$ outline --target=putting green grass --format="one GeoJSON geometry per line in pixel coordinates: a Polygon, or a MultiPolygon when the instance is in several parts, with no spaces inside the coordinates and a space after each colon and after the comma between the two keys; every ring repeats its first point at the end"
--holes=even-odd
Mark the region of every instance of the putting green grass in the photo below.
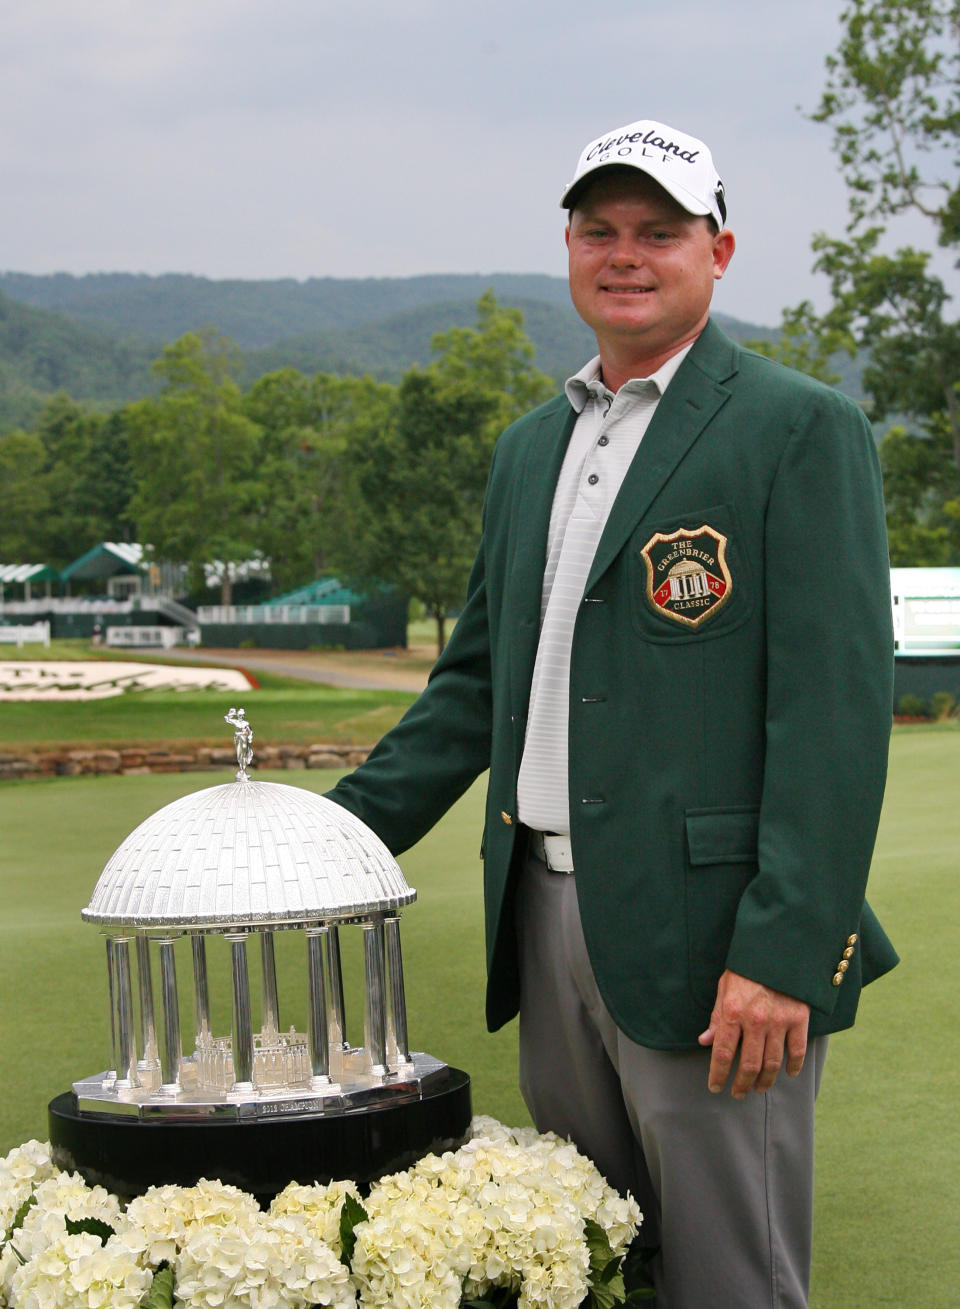
{"type": "Polygon", "coordinates": [[[960,979],[960,807],[956,801],[960,769],[960,732],[949,726],[896,729],[892,742],[889,780],[868,896],[901,954],[900,967],[865,991],[856,1028],[832,1038],[819,1104],[813,1305],[818,1309],[951,1309],[960,1305],[960,1129],[960,1051],[956,1019],[960,979]]]}
{"type": "Polygon", "coordinates": [[[415,696],[407,692],[392,690],[350,690],[290,681],[285,687],[266,675],[262,689],[248,693],[203,691],[130,693],[94,701],[33,702],[5,701],[0,716],[0,750],[52,748],[59,745],[96,743],[106,747],[124,744],[160,743],[171,749],[179,743],[202,743],[228,748],[231,743],[230,731],[223,724],[223,716],[241,699],[255,728],[257,746],[318,743],[345,744],[374,742],[398,721],[415,696]]]}
{"type": "MultiPolygon", "coordinates": [[[[833,1038],[819,1107],[813,1309],[954,1309],[960,1302],[960,1238],[956,1216],[960,1202],[960,1126],[956,1109],[960,1059],[954,1019],[960,982],[956,924],[960,921],[960,810],[953,795],[960,773],[960,731],[920,727],[894,732],[888,792],[872,875],[870,899],[904,957],[899,969],[866,991],[856,1029],[833,1038]]],[[[46,1137],[45,1103],[77,1077],[105,1067],[107,1049],[103,946],[97,931],[78,919],[101,868],[117,843],[149,813],[186,792],[230,778],[231,773],[200,778],[191,775],[58,779],[0,785],[0,1153],[30,1136],[46,1137]]],[[[479,846],[483,788],[478,784],[401,863],[420,899],[404,913],[403,937],[411,1043],[469,1071],[473,1081],[474,1108],[515,1124],[529,1121],[515,1086],[516,1028],[489,1036],[483,1025],[483,962],[479,846]]],[[[303,964],[296,936],[277,937],[282,1021],[302,1024],[303,964]]],[[[361,994],[357,951],[346,950],[347,998],[361,994]]],[[[214,979],[215,1028],[227,1031],[226,984],[214,979]]],[[[323,791],[336,774],[297,774],[297,784],[323,791]]],[[[227,958],[210,944],[212,967],[223,970],[227,958]]],[[[189,1029],[188,988],[184,984],[184,1026],[189,1029]]],[[[353,1037],[359,1039],[359,1013],[352,1013],[353,1037]]]]}

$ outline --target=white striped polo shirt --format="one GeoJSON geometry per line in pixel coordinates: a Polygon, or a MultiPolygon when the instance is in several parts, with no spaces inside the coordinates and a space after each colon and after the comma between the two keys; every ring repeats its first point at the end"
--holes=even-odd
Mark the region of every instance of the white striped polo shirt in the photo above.
{"type": "Polygon", "coordinates": [[[535,831],[569,833],[568,742],[570,657],[574,626],[600,537],[625,476],[661,398],[693,343],[672,357],[648,379],[631,379],[614,395],[602,382],[599,355],[564,384],[571,406],[579,413],[559,475],[552,506],[542,590],[540,635],[532,682],[526,735],[518,782],[518,818],[535,831]]]}

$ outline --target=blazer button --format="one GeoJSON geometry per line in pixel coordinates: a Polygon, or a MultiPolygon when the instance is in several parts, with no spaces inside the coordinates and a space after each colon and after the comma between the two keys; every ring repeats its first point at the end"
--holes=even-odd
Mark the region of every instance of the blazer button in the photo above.
{"type": "Polygon", "coordinates": [[[835,987],[839,987],[842,983],[844,979],[844,973],[839,971],[834,974],[832,981],[832,985],[835,987]]]}
{"type": "Polygon", "coordinates": [[[843,959],[838,963],[837,968],[838,972],[844,973],[848,970],[849,966],[849,962],[847,959],[843,959]]]}
{"type": "Polygon", "coordinates": [[[513,819],[511,815],[505,811],[501,811],[501,817],[503,821],[506,825],[512,825],[513,819]]]}
{"type": "Polygon", "coordinates": [[[849,946],[855,946],[859,938],[857,933],[853,933],[848,936],[846,943],[849,946]]]}
{"type": "Polygon", "coordinates": [[[855,953],[855,948],[852,946],[848,946],[843,952],[843,958],[848,961],[855,953]]]}

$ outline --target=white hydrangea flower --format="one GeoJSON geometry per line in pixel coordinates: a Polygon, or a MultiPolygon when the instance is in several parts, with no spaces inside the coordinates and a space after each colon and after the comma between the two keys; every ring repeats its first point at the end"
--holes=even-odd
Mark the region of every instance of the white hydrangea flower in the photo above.
{"type": "Polygon", "coordinates": [[[22,1145],[13,1149],[0,1160],[0,1242],[10,1229],[18,1212],[37,1184],[55,1174],[57,1170],[51,1159],[49,1143],[32,1139],[22,1145]]]}
{"type": "Polygon", "coordinates": [[[314,1305],[330,1306],[334,1309],[353,1309],[357,1297],[347,1269],[313,1230],[308,1219],[287,1214],[274,1219],[264,1214],[260,1219],[216,1228],[197,1226],[188,1234],[175,1265],[177,1303],[187,1309],[281,1309],[307,1309],[314,1305]]]}
{"type": "Polygon", "coordinates": [[[482,1134],[457,1151],[425,1156],[409,1172],[385,1178],[372,1189],[366,1205],[371,1221],[359,1224],[353,1264],[364,1306],[458,1305],[461,1292],[478,1297],[494,1286],[522,1287],[526,1305],[549,1305],[551,1309],[576,1309],[586,1294],[589,1257],[583,1238],[583,1217],[562,1184],[540,1166],[541,1161],[508,1139],[495,1123],[485,1122],[478,1127],[482,1134]]]}
{"type": "Polygon", "coordinates": [[[51,1160],[51,1149],[49,1143],[32,1139],[10,1151],[0,1161],[0,1198],[9,1190],[30,1187],[55,1174],[58,1170],[51,1160]]]}
{"type": "Polygon", "coordinates": [[[471,1252],[458,1236],[458,1224],[452,1212],[444,1212],[438,1204],[428,1211],[419,1200],[409,1199],[376,1210],[368,1222],[358,1223],[352,1267],[360,1288],[360,1303],[365,1306],[394,1306],[398,1309],[420,1309],[428,1304],[433,1309],[456,1309],[460,1302],[462,1282],[470,1268],[471,1252]]]}
{"type": "MultiPolygon", "coordinates": [[[[588,1218],[603,1226],[615,1255],[624,1253],[642,1218],[633,1199],[621,1197],[608,1186],[595,1166],[570,1143],[552,1134],[539,1134],[532,1128],[509,1130],[494,1120],[480,1118],[473,1121],[470,1140],[456,1152],[426,1157],[413,1168],[410,1188],[427,1179],[475,1204],[481,1217],[481,1231],[473,1235],[474,1256],[465,1292],[479,1297],[495,1286],[522,1287],[521,1305],[547,1305],[552,1309],[572,1309],[583,1300],[588,1287],[589,1255],[582,1233],[588,1218]]],[[[405,1183],[390,1180],[387,1185],[394,1191],[405,1183]]]]}
{"type": "Polygon", "coordinates": [[[614,1255],[624,1254],[635,1236],[643,1220],[643,1216],[635,1200],[629,1195],[625,1197],[606,1186],[601,1201],[592,1217],[605,1231],[614,1255]]]}
{"type": "Polygon", "coordinates": [[[569,1141],[528,1128],[510,1130],[492,1118],[477,1117],[471,1125],[471,1138],[459,1150],[427,1155],[411,1168],[376,1182],[364,1204],[369,1219],[357,1225],[352,1278],[340,1261],[339,1219],[345,1196],[360,1197],[354,1182],[287,1186],[264,1215],[253,1197],[233,1187],[205,1179],[194,1187],[158,1186],[132,1201],[123,1215],[117,1198],[53,1167],[47,1147],[32,1141],[0,1161],[0,1204],[35,1192],[37,1201],[0,1257],[0,1304],[16,1309],[105,1309],[136,1304],[161,1259],[175,1267],[177,1305],[183,1309],[306,1309],[314,1304],[349,1309],[360,1299],[363,1309],[459,1309],[462,1296],[482,1296],[499,1287],[519,1292],[519,1309],[577,1309],[588,1291],[589,1257],[583,1226],[588,1219],[601,1225],[615,1254],[623,1254],[642,1219],[634,1199],[618,1195],[569,1141]],[[99,1218],[117,1231],[104,1248],[96,1236],[67,1238],[64,1215],[99,1218]]]}
{"type": "Polygon", "coordinates": [[[505,1144],[510,1142],[512,1138],[511,1130],[494,1118],[486,1115],[474,1115],[471,1121],[469,1129],[469,1136],[471,1140],[479,1138],[497,1144],[505,1144]]]}
{"type": "Polygon", "coordinates": [[[65,1217],[75,1220],[95,1218],[116,1229],[120,1221],[121,1209],[119,1200],[100,1186],[89,1188],[79,1173],[56,1172],[33,1187],[36,1204],[29,1209],[0,1256],[0,1304],[4,1297],[11,1299],[13,1280],[23,1260],[30,1261],[67,1235],[65,1217]]]}
{"type": "Polygon", "coordinates": [[[99,1236],[84,1234],[62,1235],[18,1269],[12,1280],[10,1303],[16,1309],[135,1309],[151,1285],[152,1274],[138,1265],[126,1252],[102,1245],[99,1236]]]}
{"type": "Polygon", "coordinates": [[[253,1196],[232,1186],[202,1178],[194,1187],[181,1187],[171,1184],[153,1187],[131,1201],[117,1229],[117,1235],[129,1249],[141,1252],[146,1263],[156,1267],[162,1260],[172,1264],[186,1239],[200,1227],[217,1229],[257,1222],[262,1212],[253,1196]]]}
{"type": "Polygon", "coordinates": [[[644,1218],[633,1196],[622,1196],[608,1184],[593,1162],[581,1154],[572,1143],[552,1133],[539,1134],[533,1127],[509,1129],[491,1119],[475,1118],[471,1127],[473,1139],[457,1153],[461,1156],[464,1150],[476,1152],[479,1168],[492,1157],[483,1149],[489,1142],[506,1149],[509,1158],[511,1144],[521,1148],[515,1162],[521,1174],[528,1170],[534,1174],[541,1168],[562,1185],[565,1191],[574,1198],[584,1218],[597,1222],[604,1229],[615,1256],[624,1254],[644,1218]]]}
{"type": "Polygon", "coordinates": [[[310,1220],[314,1230],[339,1257],[343,1254],[340,1233],[340,1218],[344,1200],[347,1194],[360,1201],[360,1192],[355,1182],[349,1181],[333,1181],[327,1185],[317,1183],[309,1185],[292,1182],[273,1199],[268,1213],[273,1217],[284,1215],[303,1215],[310,1220]]]}

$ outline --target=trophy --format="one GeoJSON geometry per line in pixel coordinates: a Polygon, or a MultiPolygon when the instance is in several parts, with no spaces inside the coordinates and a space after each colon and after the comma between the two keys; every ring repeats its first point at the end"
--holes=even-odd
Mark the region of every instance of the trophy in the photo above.
{"type": "Polygon", "coordinates": [[[388,849],[368,827],[343,807],[302,788],[251,779],[253,731],[242,707],[225,716],[234,731],[238,768],[234,782],[194,792],[157,811],[126,837],[108,861],[81,917],[100,926],[105,937],[110,1066],[50,1102],[50,1128],[55,1160],[116,1191],[134,1193],[160,1182],[188,1183],[212,1175],[260,1195],[275,1193],[291,1180],[371,1179],[408,1165],[428,1150],[455,1146],[467,1132],[470,1116],[469,1077],[430,1055],[409,1050],[399,911],[417,898],[388,849]],[[275,948],[278,933],[295,933],[301,943],[306,1030],[284,1027],[275,948]],[[363,966],[363,1044],[353,1048],[347,1040],[341,932],[361,935],[363,966]],[[229,976],[230,1030],[217,1033],[211,1018],[211,978],[229,976]],[[193,1028],[185,1043],[177,957],[182,972],[191,969],[193,1028]],[[256,1024],[251,1005],[251,967],[260,968],[260,1013],[256,1024]],[[208,970],[208,952],[228,956],[229,966],[208,970]]]}

